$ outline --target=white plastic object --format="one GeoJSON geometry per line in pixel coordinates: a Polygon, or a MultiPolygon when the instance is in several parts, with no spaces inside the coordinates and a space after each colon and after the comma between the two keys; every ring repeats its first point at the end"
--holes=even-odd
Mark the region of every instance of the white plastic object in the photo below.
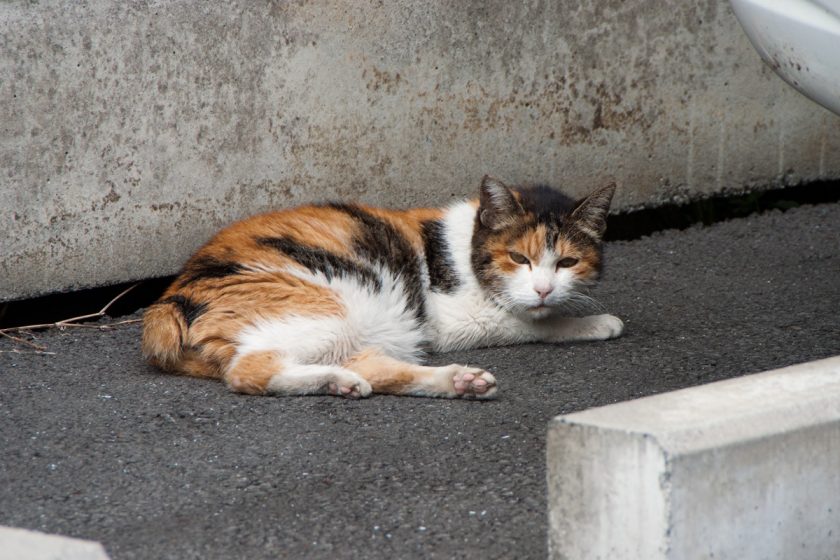
{"type": "Polygon", "coordinates": [[[840,115],[840,0],[730,0],[736,15],[750,40],[764,61],[784,80],[809,98],[840,115]]]}

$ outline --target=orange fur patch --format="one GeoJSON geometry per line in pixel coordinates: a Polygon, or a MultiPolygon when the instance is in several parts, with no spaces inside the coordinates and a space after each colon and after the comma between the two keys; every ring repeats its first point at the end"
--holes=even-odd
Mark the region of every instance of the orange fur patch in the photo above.
{"type": "MultiPolygon", "coordinates": [[[[179,372],[190,376],[204,378],[212,378],[217,379],[223,377],[222,361],[213,359],[212,355],[209,354],[204,347],[200,351],[194,348],[188,348],[184,353],[179,365],[179,372]]],[[[232,356],[234,351],[231,346],[230,355],[232,356]]]]}
{"type": "Polygon", "coordinates": [[[182,315],[174,310],[171,304],[149,306],[144,315],[144,327],[141,346],[143,354],[153,365],[167,371],[177,370],[182,357],[182,346],[185,340],[188,328],[182,315]]]}
{"type": "Polygon", "coordinates": [[[256,395],[265,393],[267,385],[272,377],[282,372],[283,366],[282,360],[273,352],[263,351],[246,355],[237,361],[233,368],[224,375],[229,387],[236,392],[256,395]]]}
{"type": "Polygon", "coordinates": [[[492,256],[495,266],[501,271],[508,274],[515,272],[522,265],[512,261],[509,254],[511,251],[520,253],[529,259],[533,263],[538,262],[542,257],[546,247],[546,237],[547,231],[545,225],[539,224],[535,227],[530,228],[522,235],[514,239],[502,235],[488,241],[486,248],[492,256]]]}
{"type": "Polygon", "coordinates": [[[547,230],[546,226],[539,223],[536,227],[528,229],[524,235],[515,240],[511,247],[513,251],[519,252],[527,257],[530,261],[535,263],[540,261],[546,248],[546,242],[547,230]]]}
{"type": "Polygon", "coordinates": [[[512,273],[518,269],[520,265],[512,261],[509,256],[510,248],[510,244],[507,239],[499,237],[491,240],[486,244],[486,250],[491,254],[494,265],[501,271],[508,274],[512,273]]]}
{"type": "Polygon", "coordinates": [[[187,343],[200,348],[203,354],[208,360],[217,364],[223,370],[234,354],[234,344],[241,330],[262,318],[279,318],[291,313],[307,316],[343,316],[346,310],[337,295],[326,287],[315,285],[288,273],[272,272],[255,272],[238,275],[235,281],[220,282],[217,286],[205,288],[201,297],[212,302],[207,311],[193,323],[189,330],[187,343]]]}
{"type": "MultiPolygon", "coordinates": [[[[325,287],[313,284],[287,272],[251,272],[245,271],[233,276],[209,279],[189,284],[179,289],[174,285],[164,295],[164,299],[176,293],[198,303],[209,302],[205,311],[187,328],[182,315],[171,305],[152,306],[145,316],[143,352],[151,362],[167,370],[197,377],[220,377],[235,353],[235,344],[240,331],[261,318],[277,318],[292,313],[310,316],[344,316],[345,307],[335,293],[325,287]]],[[[293,261],[284,257],[275,263],[279,266],[298,266],[293,261]]]]}
{"type": "Polygon", "coordinates": [[[305,206],[298,208],[260,215],[236,223],[222,231],[200,250],[197,256],[204,256],[246,264],[284,264],[285,258],[280,254],[255,242],[259,238],[287,238],[306,245],[321,248],[342,256],[348,256],[350,252],[350,244],[356,223],[351,216],[337,209],[326,207],[305,206]]]}
{"type": "Polygon", "coordinates": [[[555,251],[559,258],[570,257],[579,259],[578,263],[573,267],[574,273],[583,280],[595,279],[598,273],[599,257],[597,251],[590,247],[577,245],[572,239],[560,237],[555,244],[555,251]]]}
{"type": "Polygon", "coordinates": [[[579,247],[567,238],[560,236],[555,244],[554,249],[555,253],[561,258],[566,257],[581,258],[581,251],[579,247]]]}
{"type": "Polygon", "coordinates": [[[415,386],[420,385],[430,377],[431,368],[399,361],[384,355],[373,349],[368,349],[357,354],[345,363],[344,367],[359,374],[370,383],[374,392],[392,394],[406,394],[415,386]]]}
{"type": "Polygon", "coordinates": [[[220,232],[197,252],[190,260],[229,263],[241,268],[227,275],[208,275],[182,285],[178,280],[163,294],[161,301],[176,295],[187,299],[194,304],[206,306],[189,327],[178,309],[172,305],[157,305],[150,308],[144,321],[144,352],[150,362],[168,370],[200,377],[220,377],[234,355],[237,336],[242,329],[262,317],[278,318],[292,312],[305,315],[342,316],[345,310],[337,295],[327,288],[313,284],[282,270],[290,268],[302,268],[300,264],[278,251],[258,242],[262,238],[285,238],[307,246],[323,249],[342,257],[352,257],[351,243],[357,222],[344,211],[328,207],[303,206],[298,208],[259,215],[233,224],[220,232]],[[262,270],[247,270],[248,266],[262,270]]]}
{"type": "Polygon", "coordinates": [[[575,272],[581,280],[588,281],[594,280],[598,277],[600,260],[597,253],[593,250],[587,250],[581,256],[579,262],[575,267],[575,272]]]}

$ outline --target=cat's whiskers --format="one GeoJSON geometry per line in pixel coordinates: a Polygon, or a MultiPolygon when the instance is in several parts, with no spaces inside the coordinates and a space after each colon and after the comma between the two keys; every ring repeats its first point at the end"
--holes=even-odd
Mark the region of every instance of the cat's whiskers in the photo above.
{"type": "Polygon", "coordinates": [[[558,307],[565,309],[569,309],[575,312],[595,312],[600,313],[604,311],[604,308],[602,304],[590,296],[581,292],[575,291],[569,291],[558,307]]]}

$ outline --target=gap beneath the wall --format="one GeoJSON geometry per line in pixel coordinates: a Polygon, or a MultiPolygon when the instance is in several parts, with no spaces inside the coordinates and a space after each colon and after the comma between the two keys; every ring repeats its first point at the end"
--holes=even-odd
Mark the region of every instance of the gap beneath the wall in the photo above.
{"type": "Polygon", "coordinates": [[[840,202],[840,181],[821,181],[800,185],[735,195],[720,195],[684,204],[669,204],[658,207],[617,214],[609,216],[607,231],[605,237],[605,241],[621,241],[634,240],[657,232],[675,229],[682,230],[697,224],[709,225],[728,220],[740,218],[773,210],[785,211],[802,205],[840,202]]]}
{"type": "MultiPolygon", "coordinates": [[[[785,211],[802,205],[840,202],[840,181],[824,181],[797,186],[787,187],[732,196],[717,196],[684,204],[669,204],[658,207],[610,215],[605,241],[626,241],[638,239],[660,231],[685,229],[697,224],[706,225],[775,210],[785,211]]],[[[48,295],[19,301],[0,303],[0,329],[37,324],[52,323],[73,317],[96,312],[122,291],[134,284],[140,284],[114,303],[108,310],[107,315],[114,318],[129,315],[153,303],[174,279],[174,275],[116,285],[48,295]]]]}

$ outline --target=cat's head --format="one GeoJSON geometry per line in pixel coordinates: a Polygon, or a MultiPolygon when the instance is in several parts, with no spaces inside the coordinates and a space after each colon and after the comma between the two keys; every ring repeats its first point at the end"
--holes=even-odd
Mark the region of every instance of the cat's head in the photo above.
{"type": "Polygon", "coordinates": [[[482,181],[478,212],[472,242],[472,266],[480,285],[499,305],[516,314],[536,319],[549,315],[553,309],[580,296],[579,289],[595,282],[601,269],[601,240],[606,228],[606,217],[615,189],[614,183],[598,189],[578,202],[548,187],[527,187],[509,188],[500,181],[487,176],[482,181]]]}

